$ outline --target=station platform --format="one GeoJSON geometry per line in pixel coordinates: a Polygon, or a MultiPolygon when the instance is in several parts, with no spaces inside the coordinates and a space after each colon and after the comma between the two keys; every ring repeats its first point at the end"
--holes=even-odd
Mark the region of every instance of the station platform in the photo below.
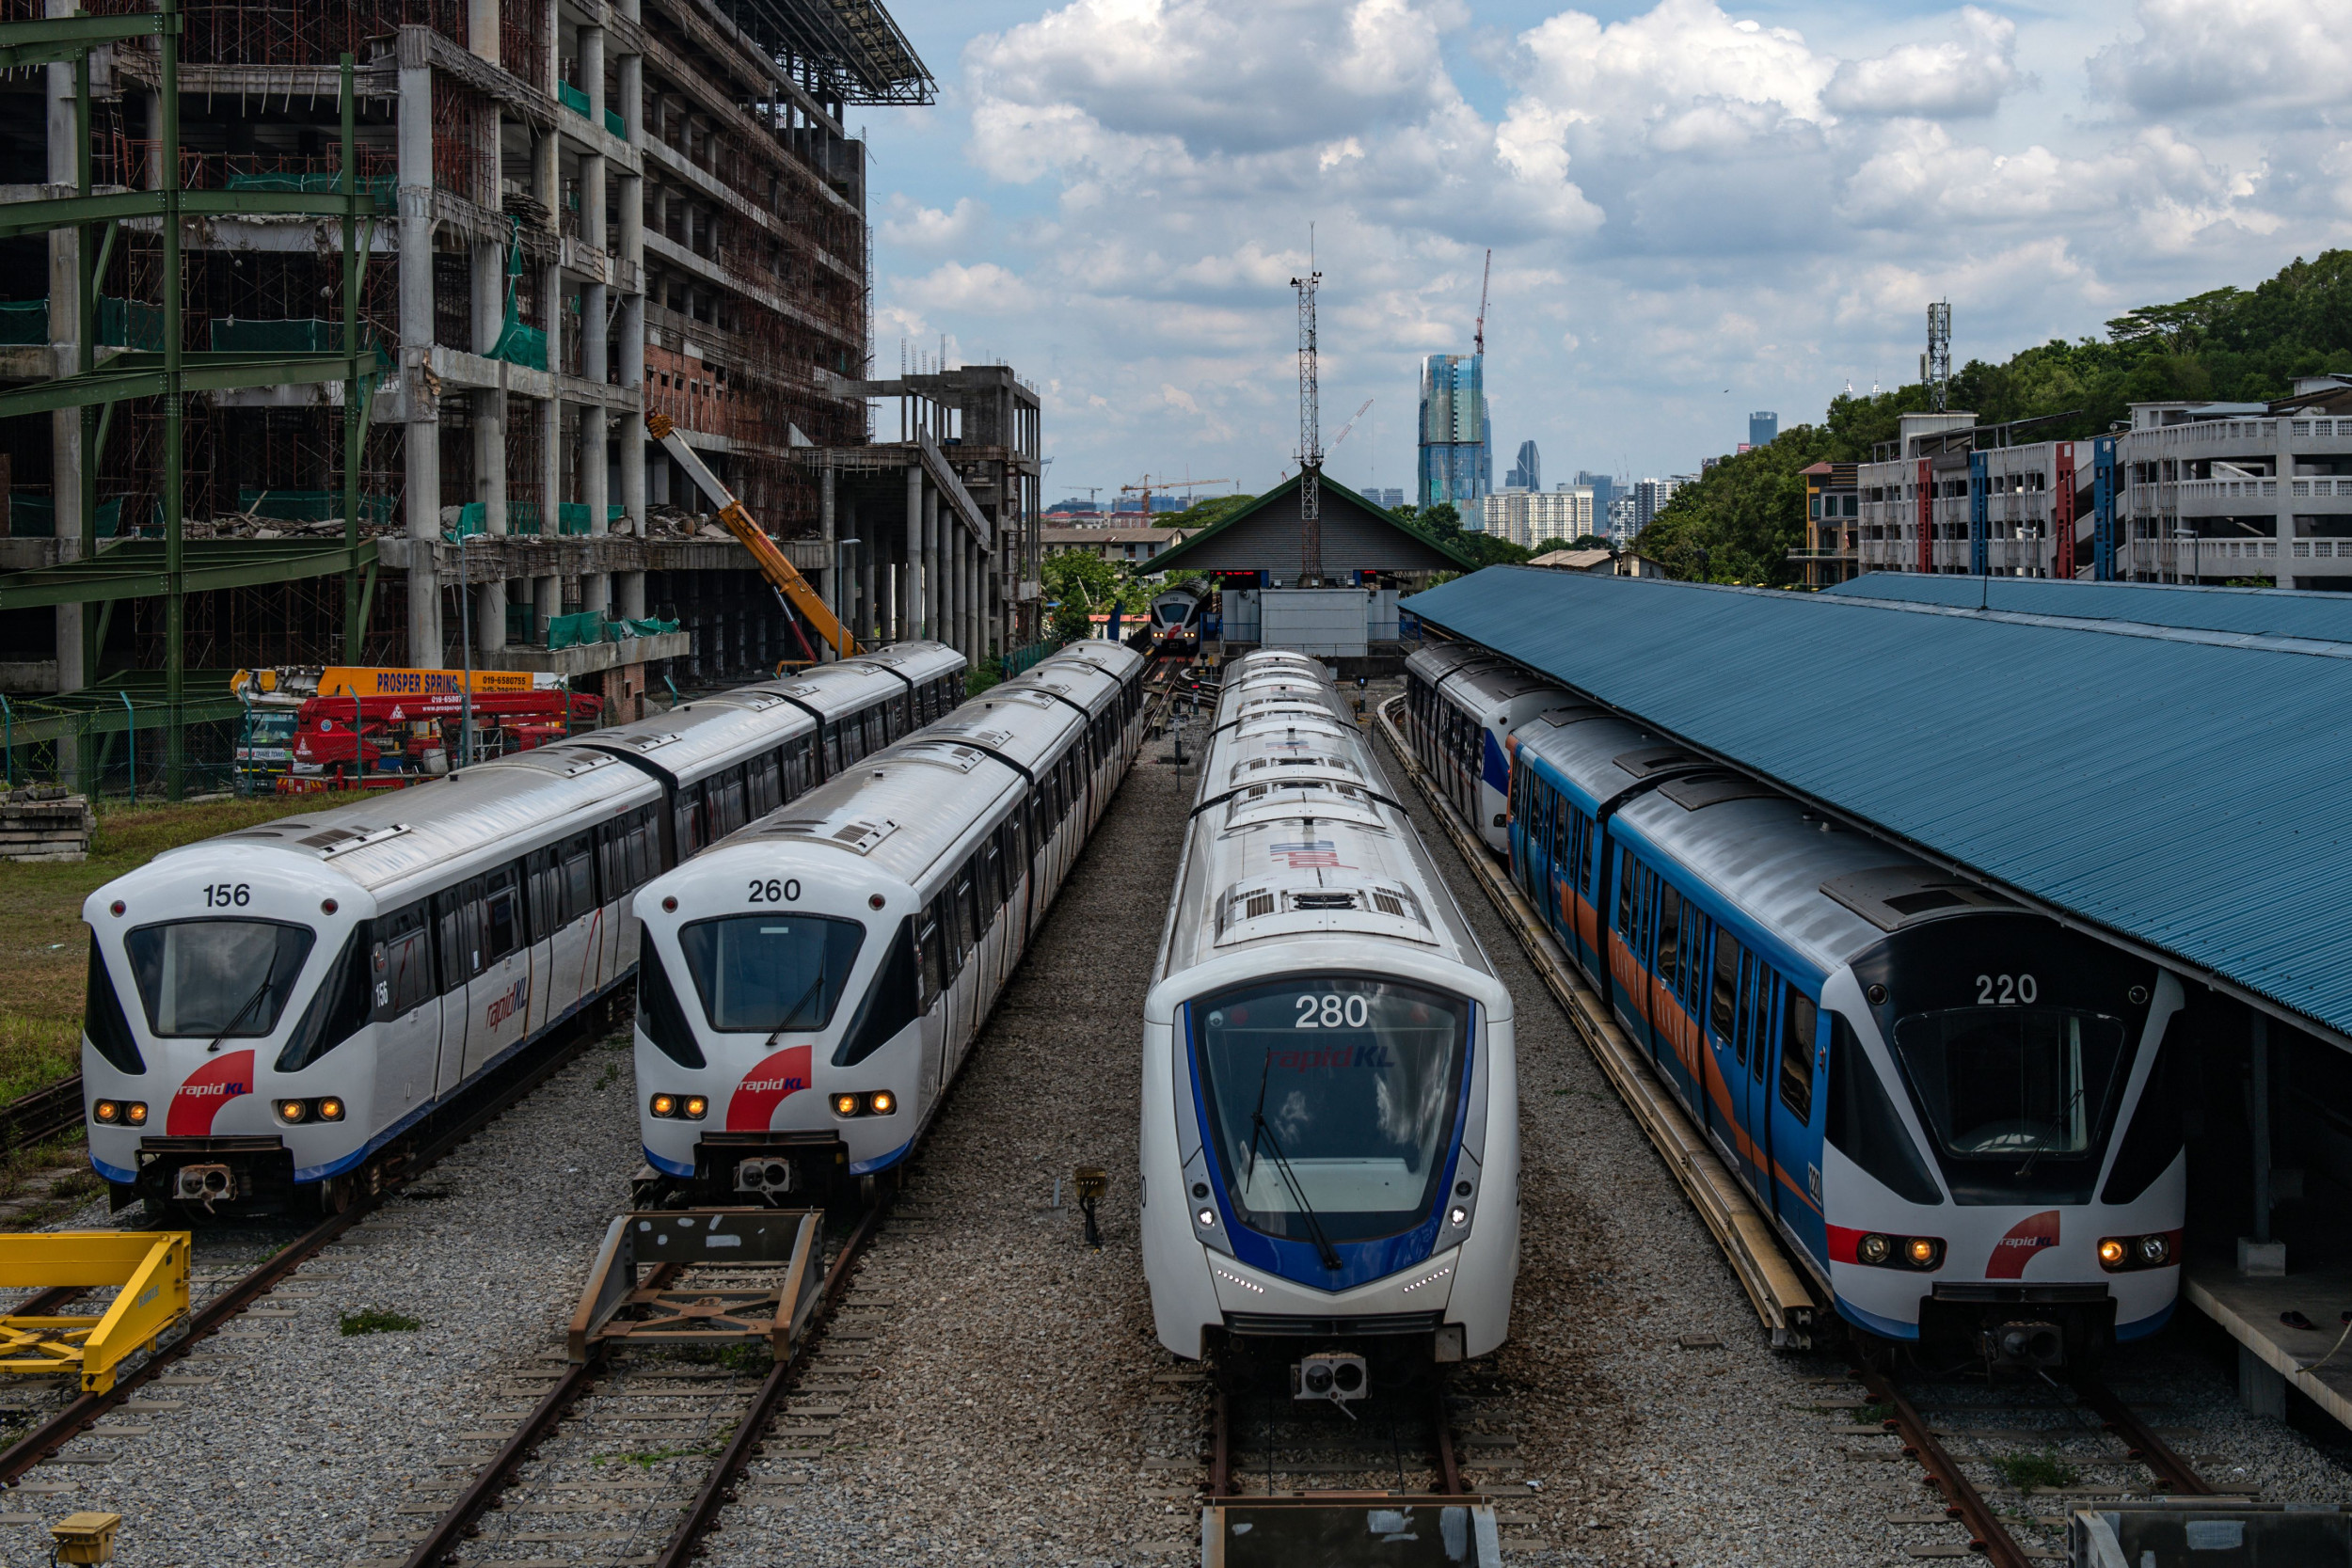
{"type": "Polygon", "coordinates": [[[2305,1173],[2306,1194],[2280,1204],[2273,1230],[2284,1245],[2288,1272],[2281,1276],[2240,1274],[2233,1252],[2194,1247],[2184,1269],[2183,1299],[2230,1335],[2240,1346],[2240,1390],[2242,1402],[2256,1414],[2282,1416],[2285,1387],[2294,1387],[2344,1426],[2352,1429],[2352,1326],[2342,1320],[2352,1311],[2352,1194],[2317,1170],[2305,1173]],[[2298,1313],[2313,1326],[2295,1328],[2281,1320],[2289,1312],[2298,1313]]]}

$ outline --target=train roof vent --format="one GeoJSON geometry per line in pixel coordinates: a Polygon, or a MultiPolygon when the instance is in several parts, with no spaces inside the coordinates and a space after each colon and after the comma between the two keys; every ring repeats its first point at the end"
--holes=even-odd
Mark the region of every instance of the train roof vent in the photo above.
{"type": "Polygon", "coordinates": [[[2015,910],[2016,904],[1991,891],[1923,865],[1894,865],[1857,871],[1822,881],[1819,891],[1885,931],[1892,931],[1916,920],[1962,910],[2015,910]]]}
{"type": "Polygon", "coordinates": [[[665,732],[652,736],[632,737],[628,741],[642,751],[650,751],[658,747],[676,742],[682,737],[680,732],[665,732]]]}
{"type": "Polygon", "coordinates": [[[1661,785],[1660,795],[1689,811],[1695,811],[1709,805],[1740,799],[1778,799],[1781,793],[1761,783],[1724,769],[1707,769],[1681,775],[1661,785]]]}
{"type": "Polygon", "coordinates": [[[1302,892],[1293,894],[1291,897],[1292,909],[1302,911],[1321,911],[1353,910],[1359,908],[1359,895],[1351,892],[1302,892]]]}
{"type": "Polygon", "coordinates": [[[854,819],[834,830],[830,835],[833,841],[846,846],[862,854],[868,853],[898,828],[898,824],[888,819],[854,819]]]}
{"type": "Polygon", "coordinates": [[[1645,778],[1668,769],[1685,768],[1698,764],[1702,760],[1691,752],[1678,747],[1653,745],[1619,753],[1611,759],[1614,766],[1636,778],[1645,778]]]}
{"type": "Polygon", "coordinates": [[[1604,710],[1583,704],[1569,704],[1549,709],[1537,716],[1538,721],[1556,728],[1590,720],[1610,717],[1604,710]]]}
{"type": "Polygon", "coordinates": [[[299,845],[320,850],[322,858],[328,858],[406,833],[410,831],[408,825],[396,823],[362,830],[330,828],[296,840],[299,845]]]}

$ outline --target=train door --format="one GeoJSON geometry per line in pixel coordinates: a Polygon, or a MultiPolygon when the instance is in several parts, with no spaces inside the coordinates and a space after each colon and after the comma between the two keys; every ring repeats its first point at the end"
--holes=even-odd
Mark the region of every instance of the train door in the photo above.
{"type": "Polygon", "coordinates": [[[525,1025],[527,1035],[535,1036],[549,1025],[562,1007],[553,998],[553,938],[558,927],[555,862],[552,850],[545,848],[531,852],[524,860],[524,886],[531,937],[528,1002],[525,1025]]]}
{"type": "Polygon", "coordinates": [[[1827,1256],[1820,1175],[1821,1128],[1825,1119],[1826,1027],[1814,999],[1784,977],[1773,988],[1777,997],[1771,1021],[1778,1048],[1774,1066],[1765,1083],[1770,1118],[1771,1189],[1774,1211],[1816,1258],[1827,1256]]]}
{"type": "Polygon", "coordinates": [[[1752,1189],[1770,1206],[1772,1176],[1770,1083],[1767,1068],[1772,1037],[1771,1016],[1772,971],[1753,954],[1742,952],[1740,963],[1738,1002],[1733,1029],[1733,1062],[1738,1073],[1728,1084],[1743,1134],[1740,1147],[1742,1173],[1752,1189]]]}
{"type": "Polygon", "coordinates": [[[463,1080],[465,1045],[470,1006],[471,980],[484,967],[478,931],[479,896],[483,879],[476,877],[433,896],[432,911],[439,957],[440,1011],[435,1093],[438,1096],[449,1096],[463,1080]]]}
{"type": "Polygon", "coordinates": [[[1646,992],[1642,977],[1645,959],[1641,937],[1646,927],[1650,874],[1629,851],[1612,845],[1617,865],[1615,908],[1610,940],[1608,989],[1613,1011],[1629,1034],[1646,1048],[1646,992]]]}
{"type": "Polygon", "coordinates": [[[1750,1145],[1745,1118],[1745,1071],[1739,1049],[1740,987],[1746,964],[1746,952],[1733,933],[1718,926],[1714,929],[1706,992],[1708,997],[1700,1059],[1705,1071],[1704,1094],[1708,1123],[1725,1158],[1737,1171],[1746,1163],[1744,1151],[1750,1145]]]}
{"type": "Polygon", "coordinates": [[[918,1024],[920,1058],[916,1079],[924,1099],[922,1113],[926,1119],[938,1103],[944,1077],[946,1023],[950,1012],[948,994],[954,979],[952,924],[947,895],[944,892],[926,903],[916,936],[923,1013],[918,1024]]]}
{"type": "Polygon", "coordinates": [[[497,1055],[526,1037],[531,979],[529,928],[520,863],[512,863],[483,877],[478,920],[482,967],[469,983],[470,1004],[463,1069],[469,1079],[497,1055]]]}
{"type": "Polygon", "coordinates": [[[372,961],[372,1014],[376,1039],[373,1118],[377,1126],[388,1125],[435,1095],[441,1015],[435,977],[428,903],[421,901],[376,919],[372,961]]]}
{"type": "Polygon", "coordinates": [[[548,943],[550,958],[545,1017],[550,1021],[601,989],[606,970],[603,951],[606,922],[597,918],[592,836],[581,832],[558,844],[547,852],[552,897],[548,943]]]}

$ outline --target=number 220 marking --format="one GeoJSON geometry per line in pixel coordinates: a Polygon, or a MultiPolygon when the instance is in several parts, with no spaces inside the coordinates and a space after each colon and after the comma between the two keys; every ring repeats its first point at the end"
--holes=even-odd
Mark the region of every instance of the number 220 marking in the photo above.
{"type": "Polygon", "coordinates": [[[1977,978],[1979,1006],[2029,1005],[2037,1001],[2038,984],[2032,974],[1993,975],[1980,974],[1977,978]]]}

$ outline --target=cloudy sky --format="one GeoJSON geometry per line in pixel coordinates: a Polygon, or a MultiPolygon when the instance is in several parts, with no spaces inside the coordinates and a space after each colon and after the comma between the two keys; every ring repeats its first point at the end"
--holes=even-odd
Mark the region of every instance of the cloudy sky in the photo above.
{"type": "Polygon", "coordinates": [[[1168,473],[1265,488],[1282,473],[1296,438],[1293,277],[1314,249],[1321,272],[1325,440],[1368,398],[1375,404],[1327,466],[1343,483],[1412,486],[1419,356],[1470,348],[1485,250],[1494,250],[1486,372],[1500,476],[1521,439],[1539,443],[1548,485],[1586,467],[1638,476],[1685,470],[1743,439],[1751,408],[1812,419],[1840,388],[1915,379],[1928,300],[1952,301],[1956,358],[1996,357],[2049,337],[2091,334],[2127,308],[2266,277],[2293,257],[2352,242],[2352,36],[2308,0],[2047,0],[2036,5],[1662,0],[1576,9],[1528,0],[888,0],[942,86],[933,107],[851,111],[870,137],[878,372],[896,374],[903,341],[951,361],[1006,359],[1043,389],[1049,499],[1168,473]]]}

